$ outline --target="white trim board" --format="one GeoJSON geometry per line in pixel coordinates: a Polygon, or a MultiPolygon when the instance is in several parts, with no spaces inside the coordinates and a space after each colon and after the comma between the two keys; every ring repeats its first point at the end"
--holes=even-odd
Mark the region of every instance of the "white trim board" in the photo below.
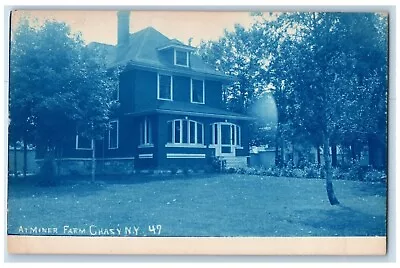
{"type": "Polygon", "coordinates": [[[166,157],[169,159],[180,159],[184,158],[193,159],[204,159],[206,155],[204,154],[194,154],[176,153],[167,153],[166,157]]]}
{"type": "Polygon", "coordinates": [[[153,158],[153,154],[151,153],[149,154],[140,154],[138,155],[139,159],[152,159],[153,158]]]}
{"type": "Polygon", "coordinates": [[[167,143],[165,146],[165,147],[170,148],[207,148],[207,146],[202,144],[185,143],[179,143],[181,144],[177,143],[176,144],[174,143],[167,143]]]}
{"type": "MultiPolygon", "coordinates": [[[[136,158],[134,157],[120,157],[118,158],[95,158],[96,162],[97,161],[101,160],[99,161],[116,160],[133,160],[136,158]]],[[[59,160],[70,161],[90,161],[93,159],[91,158],[57,158],[59,159],[55,159],[55,161],[61,161],[59,160]]],[[[35,161],[42,161],[45,159],[41,158],[39,159],[35,159],[35,161]]]]}

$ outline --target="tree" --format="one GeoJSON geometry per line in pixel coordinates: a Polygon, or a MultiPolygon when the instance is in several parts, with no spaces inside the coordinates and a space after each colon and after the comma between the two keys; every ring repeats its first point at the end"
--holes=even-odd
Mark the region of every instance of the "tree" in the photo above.
{"type": "Polygon", "coordinates": [[[32,138],[33,143],[39,147],[43,148],[54,157],[62,157],[64,141],[75,135],[76,131],[80,131],[87,137],[91,139],[99,138],[106,128],[109,118],[110,111],[114,103],[111,99],[112,93],[116,87],[115,73],[107,70],[106,63],[99,53],[85,46],[79,34],[72,34],[69,27],[65,23],[52,21],[46,21],[42,25],[34,24],[27,19],[22,19],[12,36],[10,62],[10,134],[15,139],[20,139],[23,133],[28,133],[32,138]]]}
{"type": "Polygon", "coordinates": [[[339,203],[333,190],[331,149],[334,157],[337,144],[346,145],[349,141],[352,145],[368,140],[369,144],[379,143],[384,149],[386,144],[387,49],[387,19],[384,15],[373,13],[328,13],[310,12],[303,13],[257,14],[257,21],[247,30],[236,25],[234,32],[225,34],[219,41],[202,44],[200,52],[205,60],[217,65],[219,69],[238,78],[236,83],[227,90],[227,104],[240,103],[236,106],[246,111],[263,95],[256,91],[261,88],[261,92],[272,92],[275,99],[278,113],[278,125],[276,139],[277,156],[282,155],[286,142],[295,143],[311,143],[318,149],[323,146],[324,163],[322,175],[325,179],[328,198],[332,206],[339,203]]]}
{"type": "MultiPolygon", "coordinates": [[[[371,58],[365,59],[365,53],[376,55],[379,60],[378,71],[385,65],[385,50],[381,43],[385,40],[374,25],[379,19],[379,15],[370,13],[348,14],[336,13],[292,13],[285,16],[285,21],[291,21],[287,26],[295,32],[286,36],[283,40],[289,40],[292,56],[287,55],[283,58],[276,58],[287,64],[289,58],[295,59],[291,66],[291,70],[283,73],[285,83],[293,87],[294,97],[290,98],[293,102],[289,103],[290,117],[296,120],[299,124],[293,129],[299,129],[298,125],[303,125],[306,132],[313,133],[312,138],[322,141],[324,160],[323,176],[326,180],[326,187],[329,201],[332,205],[339,204],[333,189],[332,176],[332,163],[329,151],[331,146],[336,144],[339,134],[351,132],[359,134],[373,115],[366,104],[365,99],[375,98],[385,94],[385,72],[381,70],[380,82],[371,83],[372,87],[364,87],[360,91],[360,83],[355,82],[354,76],[362,80],[374,80],[376,68],[372,68],[372,72],[368,70],[371,66],[366,68],[371,58]],[[378,85],[379,89],[373,90],[374,85],[378,85]]],[[[385,115],[384,109],[380,109],[379,116],[385,115]]]]}

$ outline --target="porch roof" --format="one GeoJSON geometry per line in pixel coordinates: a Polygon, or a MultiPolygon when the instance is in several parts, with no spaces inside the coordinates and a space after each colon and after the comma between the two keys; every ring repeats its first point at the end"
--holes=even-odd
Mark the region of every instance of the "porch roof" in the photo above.
{"type": "Polygon", "coordinates": [[[189,103],[176,101],[165,101],[160,104],[156,109],[152,110],[144,111],[140,112],[132,113],[132,115],[136,115],[156,113],[173,114],[181,114],[194,116],[205,117],[209,117],[225,119],[251,120],[255,119],[249,116],[229,111],[212,107],[202,104],[189,103]]]}

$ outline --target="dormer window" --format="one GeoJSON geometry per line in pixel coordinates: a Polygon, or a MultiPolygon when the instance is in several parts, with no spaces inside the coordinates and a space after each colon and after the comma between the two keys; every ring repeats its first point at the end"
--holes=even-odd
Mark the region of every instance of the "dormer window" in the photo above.
{"type": "Polygon", "coordinates": [[[180,66],[188,67],[189,65],[189,52],[185,51],[179,50],[174,49],[174,64],[180,66]]]}

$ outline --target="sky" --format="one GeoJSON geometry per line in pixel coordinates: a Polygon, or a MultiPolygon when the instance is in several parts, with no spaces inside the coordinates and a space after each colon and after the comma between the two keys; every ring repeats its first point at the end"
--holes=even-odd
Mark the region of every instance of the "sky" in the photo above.
{"type": "MultiPolygon", "coordinates": [[[[236,22],[246,27],[250,26],[254,20],[248,12],[234,11],[227,12],[215,11],[131,11],[130,18],[130,32],[132,33],[151,26],[170,38],[175,38],[187,44],[190,37],[193,37],[192,45],[197,46],[201,40],[216,40],[223,35],[224,29],[232,31],[236,22]]],[[[116,45],[117,35],[117,18],[116,11],[61,11],[47,10],[27,11],[19,10],[12,14],[12,30],[17,25],[21,16],[27,16],[38,19],[40,24],[47,19],[66,22],[71,28],[73,32],[80,31],[86,43],[89,43],[94,41],[109,44],[116,45]]]]}

